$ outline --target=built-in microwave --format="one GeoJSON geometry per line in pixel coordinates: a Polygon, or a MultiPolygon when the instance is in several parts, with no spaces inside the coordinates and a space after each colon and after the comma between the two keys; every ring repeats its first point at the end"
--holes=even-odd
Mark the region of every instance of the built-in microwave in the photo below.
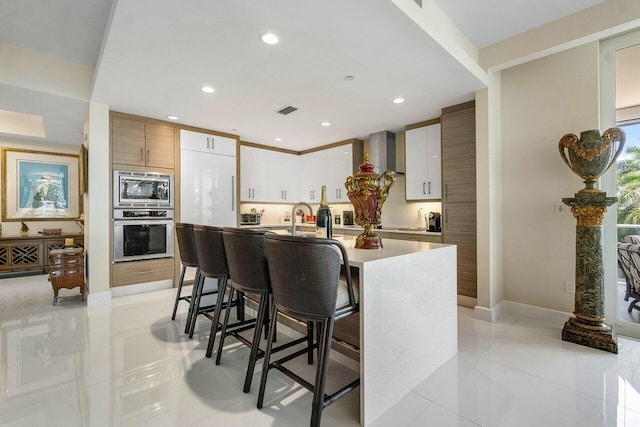
{"type": "Polygon", "coordinates": [[[128,208],[133,207],[144,208],[148,207],[169,208],[174,208],[174,176],[170,174],[165,174],[150,172],[145,172],[114,170],[113,192],[114,190],[113,204],[114,208],[128,208]]]}

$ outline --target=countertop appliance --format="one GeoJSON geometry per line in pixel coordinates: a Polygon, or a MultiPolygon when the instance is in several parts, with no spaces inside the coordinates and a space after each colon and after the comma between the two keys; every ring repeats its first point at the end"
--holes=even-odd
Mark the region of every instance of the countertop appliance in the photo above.
{"type": "Polygon", "coordinates": [[[440,232],[441,230],[441,214],[438,212],[429,212],[428,217],[428,231],[435,232],[440,232]]]}
{"type": "Polygon", "coordinates": [[[241,213],[240,217],[240,224],[243,225],[259,225],[261,221],[261,213],[241,213]]]}
{"type": "Polygon", "coordinates": [[[354,225],[354,212],[352,211],[343,211],[343,225],[354,225]]]}
{"type": "Polygon", "coordinates": [[[174,253],[174,211],[170,209],[114,209],[113,216],[113,261],[118,262],[173,257],[174,253]]]}
{"type": "Polygon", "coordinates": [[[174,208],[174,176],[170,174],[118,170],[114,170],[113,183],[113,189],[114,193],[113,202],[114,208],[145,208],[149,207],[166,208],[174,208]]]}

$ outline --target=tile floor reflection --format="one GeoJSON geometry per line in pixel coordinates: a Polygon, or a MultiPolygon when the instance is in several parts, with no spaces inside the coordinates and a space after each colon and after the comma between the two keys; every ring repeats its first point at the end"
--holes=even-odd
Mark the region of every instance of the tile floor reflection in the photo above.
{"type": "MultiPolygon", "coordinates": [[[[43,295],[28,302],[27,294],[39,295],[37,291],[24,291],[13,299],[15,311],[9,299],[0,288],[0,353],[0,426],[156,426],[302,426],[309,425],[311,394],[276,371],[271,372],[263,410],[255,409],[260,368],[256,373],[250,394],[241,392],[248,355],[246,347],[229,338],[220,367],[204,357],[208,336],[208,320],[199,321],[193,340],[183,334],[186,306],[182,303],[177,321],[170,321],[174,293],[173,289],[113,299],[111,305],[88,308],[71,294],[56,308],[43,295]]],[[[620,338],[620,354],[615,355],[560,341],[561,325],[508,315],[493,324],[475,320],[470,309],[458,308],[459,353],[374,423],[375,427],[468,426],[640,426],[640,343],[620,338]]],[[[358,393],[351,393],[324,411],[323,426],[358,426],[358,393]]],[[[357,374],[334,361],[330,368],[329,386],[342,383],[357,374]]],[[[22,286],[47,287],[46,276],[21,277],[22,286]]],[[[312,378],[313,372],[302,359],[294,362],[312,378]]]]}

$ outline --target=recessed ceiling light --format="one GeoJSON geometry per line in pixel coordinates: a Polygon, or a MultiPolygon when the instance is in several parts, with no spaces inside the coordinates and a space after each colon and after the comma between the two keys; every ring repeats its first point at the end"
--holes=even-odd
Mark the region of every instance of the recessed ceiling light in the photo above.
{"type": "Polygon", "coordinates": [[[171,120],[179,120],[179,117],[178,117],[174,115],[168,115],[167,118],[171,120]]]}
{"type": "Polygon", "coordinates": [[[236,128],[232,128],[231,130],[235,132],[239,129],[236,128]]]}
{"type": "Polygon", "coordinates": [[[209,86],[203,86],[202,85],[201,90],[206,93],[211,93],[215,92],[215,89],[213,87],[209,86]]]}
{"type": "Polygon", "coordinates": [[[400,104],[404,102],[405,100],[404,98],[398,97],[393,100],[393,103],[398,104],[400,104]]]}
{"type": "Polygon", "coordinates": [[[344,77],[345,80],[350,81],[355,79],[355,76],[351,75],[348,75],[344,77]]]}
{"type": "Polygon", "coordinates": [[[270,45],[274,45],[279,43],[280,39],[276,34],[272,33],[265,33],[260,36],[260,37],[262,41],[266,44],[270,45]]]}
{"type": "Polygon", "coordinates": [[[326,127],[329,126],[330,126],[330,122],[322,122],[321,125],[326,127]]]}
{"type": "Polygon", "coordinates": [[[278,142],[279,142],[283,140],[282,138],[278,137],[274,138],[274,140],[278,142]]]}

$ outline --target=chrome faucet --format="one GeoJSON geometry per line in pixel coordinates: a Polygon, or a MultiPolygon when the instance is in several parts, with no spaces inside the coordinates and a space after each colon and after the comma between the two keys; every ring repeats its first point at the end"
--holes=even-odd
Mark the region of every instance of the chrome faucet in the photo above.
{"type": "Polygon", "coordinates": [[[296,228],[296,218],[295,211],[296,213],[296,208],[300,206],[306,206],[309,210],[311,216],[313,216],[313,209],[310,204],[309,204],[305,202],[299,202],[295,204],[294,205],[292,209],[291,228],[290,232],[292,236],[295,236],[296,228]]]}

